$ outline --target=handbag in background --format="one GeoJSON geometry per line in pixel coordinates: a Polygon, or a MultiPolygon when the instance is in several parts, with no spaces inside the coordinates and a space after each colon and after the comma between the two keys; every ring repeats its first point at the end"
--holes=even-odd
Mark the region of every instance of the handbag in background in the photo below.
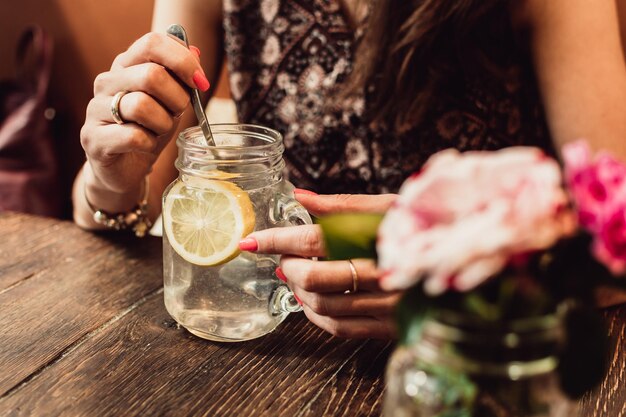
{"type": "Polygon", "coordinates": [[[61,194],[57,160],[50,126],[53,110],[47,108],[47,98],[52,62],[53,42],[41,27],[35,26],[26,29],[17,46],[16,79],[0,81],[0,211],[6,210],[17,211],[50,216],[61,216],[61,194]]]}

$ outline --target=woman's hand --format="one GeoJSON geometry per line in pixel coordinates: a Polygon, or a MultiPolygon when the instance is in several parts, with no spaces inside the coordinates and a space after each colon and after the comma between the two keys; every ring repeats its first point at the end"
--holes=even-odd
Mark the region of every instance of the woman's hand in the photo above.
{"type": "MultiPolygon", "coordinates": [[[[358,291],[354,293],[345,293],[353,289],[353,272],[348,261],[318,261],[307,258],[326,256],[321,229],[316,225],[304,225],[294,227],[269,229],[253,233],[240,243],[241,249],[261,253],[279,254],[283,255],[276,275],[286,282],[296,295],[301,303],[305,314],[314,324],[336,336],[354,338],[377,338],[384,339],[394,337],[393,309],[401,294],[383,292],[378,285],[379,273],[373,260],[363,259],[352,260],[358,279],[358,291]]],[[[342,212],[384,212],[395,200],[396,195],[380,195],[376,196],[362,195],[317,195],[301,190],[296,190],[296,197],[303,206],[312,213],[319,216],[342,212]]]]}
{"type": "Polygon", "coordinates": [[[90,172],[85,179],[90,186],[117,193],[126,193],[137,189],[157,158],[176,130],[178,119],[189,103],[189,94],[184,87],[192,87],[207,91],[209,83],[201,68],[196,50],[189,50],[176,40],[164,34],[150,33],[145,35],[130,46],[128,50],[116,57],[110,70],[99,75],[94,82],[94,97],[88,105],[85,123],[81,131],[81,143],[87,155],[90,172]],[[119,113],[124,123],[118,125],[113,118],[111,109],[113,97],[119,92],[125,92],[119,103],[119,113]]]}

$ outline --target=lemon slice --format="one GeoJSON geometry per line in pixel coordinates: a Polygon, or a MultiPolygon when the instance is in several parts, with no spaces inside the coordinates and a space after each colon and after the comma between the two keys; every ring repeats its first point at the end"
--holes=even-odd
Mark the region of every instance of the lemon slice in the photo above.
{"type": "Polygon", "coordinates": [[[179,181],[172,187],[165,198],[163,206],[163,223],[165,232],[172,247],[184,260],[196,265],[209,266],[222,264],[234,258],[240,253],[238,245],[239,241],[254,230],[255,222],[255,214],[249,194],[231,182],[196,178],[191,178],[184,183],[179,181]]]}

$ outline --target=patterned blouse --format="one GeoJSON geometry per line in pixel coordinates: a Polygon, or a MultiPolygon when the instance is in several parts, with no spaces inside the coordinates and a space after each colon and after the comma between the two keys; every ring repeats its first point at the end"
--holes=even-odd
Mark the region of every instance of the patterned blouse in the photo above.
{"type": "Polygon", "coordinates": [[[398,135],[373,130],[362,118],[366,104],[364,98],[355,98],[339,103],[334,99],[338,88],[351,72],[356,44],[355,32],[351,30],[338,0],[224,0],[225,45],[229,64],[231,90],[240,121],[268,126],[280,131],[284,135],[285,157],[289,178],[296,186],[322,193],[373,193],[396,192],[405,178],[420,168],[430,155],[442,149],[453,147],[462,150],[489,150],[516,145],[532,145],[550,149],[550,143],[531,70],[519,53],[513,53],[513,61],[507,64],[505,82],[485,76],[456,80],[445,86],[420,124],[406,134],[398,135]]]}

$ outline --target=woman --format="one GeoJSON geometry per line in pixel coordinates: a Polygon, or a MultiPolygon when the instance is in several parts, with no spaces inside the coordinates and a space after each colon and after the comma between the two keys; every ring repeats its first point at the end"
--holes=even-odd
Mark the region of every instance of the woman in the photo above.
{"type": "MultiPolygon", "coordinates": [[[[344,211],[384,211],[391,203],[398,186],[434,152],[451,146],[460,149],[494,149],[514,145],[536,145],[549,151],[570,140],[586,136],[596,148],[605,148],[626,159],[626,117],[626,71],[620,38],[616,3],[579,0],[380,0],[369,4],[354,0],[210,0],[156,0],[152,32],[139,39],[113,61],[111,70],[97,77],[81,138],[88,160],[76,180],[74,190],[75,221],[84,228],[103,228],[92,219],[95,207],[110,213],[127,212],[139,201],[145,176],[149,173],[148,208],[151,219],[158,215],[163,188],[176,177],[174,137],[180,130],[195,123],[185,86],[206,90],[217,78],[224,50],[229,58],[231,87],[241,121],[271,126],[284,133],[289,177],[298,186],[297,199],[314,215],[344,211]],[[163,33],[170,22],[182,23],[197,48],[187,49],[163,33]],[[119,112],[117,125],[111,111],[111,101],[120,91],[119,112]]],[[[305,314],[314,323],[336,335],[351,337],[389,337],[393,332],[390,317],[397,295],[380,292],[374,263],[356,260],[354,272],[345,262],[316,262],[305,258],[325,255],[319,232],[315,225],[255,232],[240,243],[241,250],[283,254],[279,272],[302,301],[305,314]],[[352,287],[352,273],[357,272],[361,291],[348,297],[342,293],[352,287]]]]}

